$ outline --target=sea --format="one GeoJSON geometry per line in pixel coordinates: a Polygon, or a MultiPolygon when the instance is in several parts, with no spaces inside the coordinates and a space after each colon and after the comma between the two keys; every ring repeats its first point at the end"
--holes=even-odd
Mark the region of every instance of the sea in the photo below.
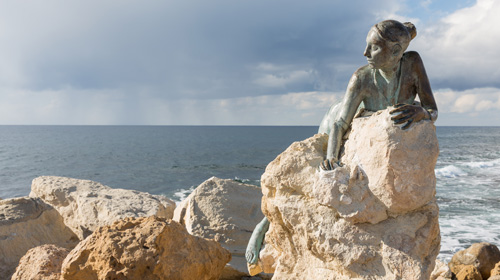
{"type": "MultiPolygon", "coordinates": [[[[33,178],[46,175],[61,176],[97,181],[114,188],[132,189],[166,196],[177,202],[181,201],[201,183],[211,177],[227,178],[250,184],[258,185],[267,164],[283,151],[293,142],[305,139],[315,134],[318,128],[314,126],[0,126],[0,197],[4,199],[29,195],[33,178]]],[[[477,242],[489,242],[500,246],[500,127],[447,127],[437,126],[437,132],[440,148],[440,153],[435,170],[437,181],[437,199],[440,210],[441,248],[439,258],[448,262],[454,253],[477,242]]]]}

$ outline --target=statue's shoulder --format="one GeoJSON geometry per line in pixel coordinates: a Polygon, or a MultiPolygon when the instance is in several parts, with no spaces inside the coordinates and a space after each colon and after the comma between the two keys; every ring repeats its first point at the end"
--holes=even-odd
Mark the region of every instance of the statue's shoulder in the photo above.
{"type": "Polygon", "coordinates": [[[356,82],[361,82],[366,80],[367,79],[371,79],[373,74],[373,67],[372,69],[369,65],[366,65],[362,66],[355,71],[351,79],[351,81],[356,82]]]}
{"type": "Polygon", "coordinates": [[[416,64],[421,64],[422,62],[422,60],[418,52],[414,51],[409,51],[404,53],[402,58],[405,63],[413,64],[418,63],[416,64]]]}

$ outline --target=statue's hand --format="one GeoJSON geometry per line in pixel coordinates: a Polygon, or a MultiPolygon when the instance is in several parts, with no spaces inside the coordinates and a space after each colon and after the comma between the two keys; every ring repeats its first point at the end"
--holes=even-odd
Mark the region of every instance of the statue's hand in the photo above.
{"type": "Polygon", "coordinates": [[[403,104],[397,104],[394,109],[390,111],[390,114],[393,115],[390,119],[394,121],[394,124],[401,124],[406,123],[402,128],[403,130],[407,129],[414,123],[418,122],[426,117],[428,113],[426,111],[423,107],[417,105],[403,104]]]}
{"type": "Polygon", "coordinates": [[[338,160],[334,159],[325,159],[321,164],[320,166],[322,170],[326,171],[330,170],[334,170],[335,168],[340,166],[340,162],[338,160]]]}

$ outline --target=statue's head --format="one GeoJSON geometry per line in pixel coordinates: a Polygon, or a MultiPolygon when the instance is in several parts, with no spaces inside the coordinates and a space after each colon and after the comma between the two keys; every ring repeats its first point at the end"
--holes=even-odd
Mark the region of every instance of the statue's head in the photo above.
{"type": "Polygon", "coordinates": [[[369,32],[366,39],[367,45],[363,55],[367,57],[369,65],[373,68],[382,69],[394,67],[401,58],[404,52],[407,48],[410,42],[416,35],[416,29],[414,25],[408,22],[404,23],[394,20],[385,20],[374,25],[369,32]]]}

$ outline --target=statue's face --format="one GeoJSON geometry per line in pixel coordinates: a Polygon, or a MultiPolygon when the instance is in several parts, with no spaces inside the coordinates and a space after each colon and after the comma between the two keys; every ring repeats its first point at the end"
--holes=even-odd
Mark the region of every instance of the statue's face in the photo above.
{"type": "Polygon", "coordinates": [[[367,36],[366,41],[367,45],[364,52],[364,56],[366,56],[369,66],[376,69],[387,69],[392,68],[394,64],[395,56],[391,48],[384,39],[380,38],[377,32],[372,28],[369,32],[367,36]]]}

